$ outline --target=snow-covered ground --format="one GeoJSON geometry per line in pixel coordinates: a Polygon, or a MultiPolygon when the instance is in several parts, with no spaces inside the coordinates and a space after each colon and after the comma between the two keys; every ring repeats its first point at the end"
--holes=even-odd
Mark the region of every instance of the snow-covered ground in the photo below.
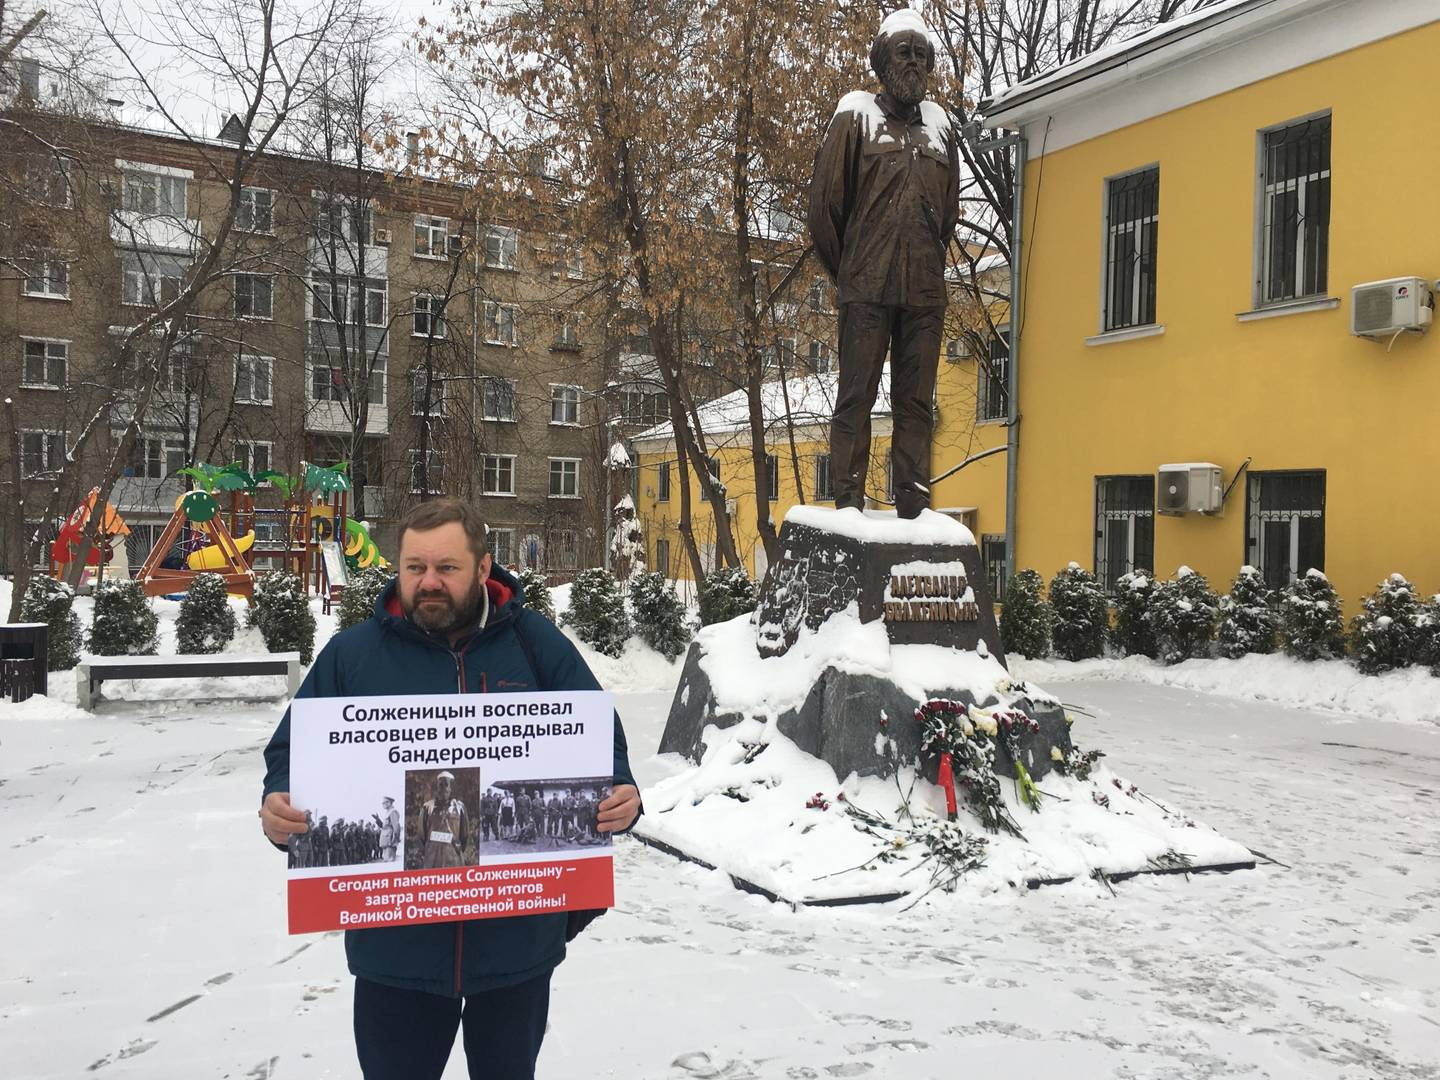
{"type": "MultiPolygon", "coordinates": [[[[542,1078],[761,1078],[1029,1076],[1062,1071],[1076,1078],[1436,1078],[1440,1069],[1440,727],[1241,700],[1054,665],[1040,682],[1078,710],[1076,740],[1105,749],[1115,770],[1283,864],[1232,875],[1135,879],[1108,891],[1092,882],[953,903],[795,911],[734,891],[726,880],[622,839],[616,850],[618,907],[584,934],[556,976],[551,1029],[539,1066],[542,1078]]],[[[5,1077],[354,1077],[349,985],[339,935],[285,937],[283,866],[255,823],[262,748],[280,708],[281,682],[215,682],[208,701],[182,698],[177,683],[135,684],[91,714],[74,709],[74,686],[62,674],[51,697],[0,707],[0,812],[11,853],[0,889],[7,930],[0,973],[0,1070],[5,1077]]],[[[675,772],[676,761],[653,758],[679,667],[634,647],[621,661],[595,660],[598,675],[618,691],[642,784],[675,772]]],[[[446,1077],[465,1075],[458,1049],[446,1077]]]]}

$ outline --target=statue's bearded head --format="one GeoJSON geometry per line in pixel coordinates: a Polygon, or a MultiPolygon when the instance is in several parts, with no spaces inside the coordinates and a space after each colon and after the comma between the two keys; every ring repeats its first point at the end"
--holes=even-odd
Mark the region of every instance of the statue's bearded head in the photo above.
{"type": "Polygon", "coordinates": [[[923,101],[926,93],[929,73],[933,70],[935,62],[934,48],[927,35],[912,29],[904,29],[886,34],[882,29],[871,48],[871,65],[886,91],[903,106],[913,107],[923,101]]]}

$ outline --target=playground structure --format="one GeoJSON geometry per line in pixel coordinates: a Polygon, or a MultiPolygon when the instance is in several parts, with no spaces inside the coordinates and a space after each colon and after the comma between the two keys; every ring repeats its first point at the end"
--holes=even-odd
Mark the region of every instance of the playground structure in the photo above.
{"type": "MultiPolygon", "coordinates": [[[[220,573],[230,594],[252,600],[257,562],[263,570],[283,570],[299,576],[308,591],[320,596],[326,613],[350,580],[351,569],[389,568],[364,524],[348,516],[350,483],[343,464],[330,469],[303,462],[298,478],[267,470],[253,477],[235,465],[220,467],[198,464],[179,471],[195,479],[196,487],[179,498],[170,519],[136,575],[147,596],[184,594],[199,573],[220,573]],[[277,507],[257,507],[255,495],[263,484],[278,490],[283,504],[277,507]],[[171,555],[178,545],[183,566],[171,555]]],[[[131,530],[108,502],[102,521],[92,521],[98,487],[70,514],[50,550],[50,573],[60,579],[81,545],[87,526],[95,530],[85,570],[87,585],[97,577],[130,577],[124,540],[131,530]]]]}
{"type": "MultiPolygon", "coordinates": [[[[107,502],[93,542],[88,552],[80,583],[82,588],[92,585],[100,578],[129,578],[129,567],[125,539],[130,533],[129,527],[112,505],[107,502]]],[[[100,490],[95,486],[66,519],[50,549],[49,573],[57,579],[63,579],[83,542],[85,528],[90,522],[100,490]]]]}

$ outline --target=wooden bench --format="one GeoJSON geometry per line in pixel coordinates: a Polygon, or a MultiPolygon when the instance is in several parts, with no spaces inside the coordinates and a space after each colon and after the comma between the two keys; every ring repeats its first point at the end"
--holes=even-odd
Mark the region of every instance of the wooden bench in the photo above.
{"type": "Polygon", "coordinates": [[[99,687],[105,681],[229,676],[284,675],[287,680],[287,693],[293,696],[299,688],[305,671],[297,651],[254,656],[223,654],[200,655],[88,657],[76,666],[77,705],[90,711],[99,695],[99,687]]]}

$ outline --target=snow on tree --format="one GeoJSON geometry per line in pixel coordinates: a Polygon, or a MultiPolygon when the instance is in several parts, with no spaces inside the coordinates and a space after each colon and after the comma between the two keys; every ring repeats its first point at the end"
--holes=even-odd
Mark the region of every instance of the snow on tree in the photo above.
{"type": "Polygon", "coordinates": [[[678,597],[673,584],[660,572],[635,574],[630,580],[629,595],[631,610],[639,636],[649,645],[671,661],[683,653],[688,646],[691,636],[684,605],[678,597]]]}
{"type": "Polygon", "coordinates": [[[701,586],[699,594],[699,612],[702,626],[728,621],[754,611],[758,603],[757,589],[743,567],[736,566],[717,570],[706,576],[701,586]]]}
{"type": "Polygon", "coordinates": [[[1043,580],[1037,571],[1027,568],[1017,572],[1007,583],[1000,621],[1002,647],[1007,654],[1017,654],[1031,659],[1049,656],[1052,615],[1050,607],[1042,598],[1043,580]]]}
{"type": "Polygon", "coordinates": [[[611,544],[611,568],[618,580],[627,580],[634,575],[645,571],[645,546],[632,497],[627,493],[615,504],[613,512],[611,544]]]}
{"type": "Polygon", "coordinates": [[[348,585],[343,589],[336,629],[341,631],[362,623],[373,616],[376,603],[394,575],[378,567],[368,567],[355,574],[348,585]]]}
{"type": "Polygon", "coordinates": [[[1246,565],[1241,568],[1228,595],[1220,599],[1220,619],[1216,634],[1217,649],[1222,657],[1236,659],[1249,653],[1270,654],[1275,651],[1281,621],[1274,594],[1265,584],[1263,576],[1256,568],[1246,565]]]}
{"type": "Polygon", "coordinates": [[[1187,566],[1181,566],[1177,571],[1175,578],[1159,583],[1152,594],[1148,610],[1148,618],[1155,635],[1159,657],[1169,664],[1207,655],[1218,615],[1218,597],[1211,591],[1205,578],[1187,566]]]}
{"type": "Polygon", "coordinates": [[[1309,661],[1339,658],[1345,655],[1344,627],[1340,599],[1324,574],[1316,568],[1299,577],[1283,592],[1280,607],[1281,625],[1285,652],[1295,658],[1309,661]]]}
{"type": "Polygon", "coordinates": [[[516,576],[520,585],[523,605],[536,611],[553,621],[555,617],[554,604],[544,572],[538,569],[527,567],[519,571],[516,576]]]}
{"type": "Polygon", "coordinates": [[[176,624],[177,651],[182,654],[212,654],[222,652],[232,639],[236,630],[236,617],[229,603],[226,586],[222,576],[215,573],[201,573],[193,580],[182,602],[176,624]]]}
{"type": "Polygon", "coordinates": [[[1429,667],[1431,674],[1440,677],[1440,594],[1436,594],[1422,606],[1416,620],[1418,639],[1416,663],[1429,667]]]}
{"type": "Polygon", "coordinates": [[[247,618],[248,625],[258,627],[269,652],[299,651],[303,663],[309,664],[313,658],[316,621],[309,605],[303,582],[298,576],[287,572],[277,571],[258,577],[255,586],[254,601],[247,618]]]}
{"type": "Polygon", "coordinates": [[[1423,638],[1418,622],[1422,612],[1422,607],[1413,585],[1401,574],[1393,573],[1378,585],[1377,590],[1363,599],[1363,610],[1354,617],[1351,626],[1351,651],[1359,670],[1365,674],[1375,674],[1411,665],[1419,658],[1423,638]]]}
{"type": "Polygon", "coordinates": [[[53,671],[71,669],[78,663],[80,650],[83,644],[83,635],[79,617],[73,612],[74,590],[66,584],[46,574],[37,574],[31,578],[26,586],[19,614],[20,622],[45,623],[48,627],[48,646],[47,669],[53,671]]]}
{"type": "Polygon", "coordinates": [[[1052,640],[1055,653],[1063,659],[1072,661],[1102,656],[1109,623],[1108,602],[1103,590],[1093,575],[1072,561],[1052,579],[1049,589],[1049,602],[1052,614],[1052,640]]]}
{"type": "Polygon", "coordinates": [[[155,655],[158,643],[157,634],[158,619],[139,581],[126,579],[104,579],[97,585],[88,647],[93,654],[109,656],[134,655],[155,655]]]}
{"type": "Polygon", "coordinates": [[[1154,658],[1158,656],[1155,634],[1149,618],[1151,599],[1156,587],[1153,577],[1143,572],[1131,572],[1117,579],[1115,597],[1116,619],[1112,634],[1112,642],[1118,651],[1127,656],[1138,655],[1154,658]]]}
{"type": "Polygon", "coordinates": [[[578,637],[598,651],[613,657],[619,657],[632,631],[616,578],[602,567],[580,571],[572,585],[570,606],[563,619],[563,624],[574,628],[578,637]]]}

